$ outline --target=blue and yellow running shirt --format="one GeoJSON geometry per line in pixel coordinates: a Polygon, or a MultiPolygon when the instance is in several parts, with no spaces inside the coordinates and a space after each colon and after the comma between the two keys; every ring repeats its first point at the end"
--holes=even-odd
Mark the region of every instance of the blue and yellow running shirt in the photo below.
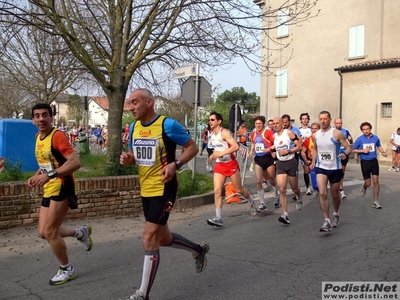
{"type": "MultiPolygon", "coordinates": [[[[138,167],[141,191],[141,196],[146,197],[163,196],[165,185],[162,181],[163,176],[161,172],[164,166],[175,161],[175,155],[176,145],[183,145],[187,143],[191,137],[181,124],[174,120],[161,115],[157,115],[154,120],[148,123],[144,123],[137,121],[131,124],[129,136],[130,136],[129,150],[133,150],[135,161],[138,167]]],[[[177,184],[177,177],[175,176],[172,182],[177,184]]]]}

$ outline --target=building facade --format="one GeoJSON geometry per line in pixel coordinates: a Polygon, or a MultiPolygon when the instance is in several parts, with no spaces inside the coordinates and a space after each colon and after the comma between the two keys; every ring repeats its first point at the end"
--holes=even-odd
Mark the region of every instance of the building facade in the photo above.
{"type": "MultiPolygon", "coordinates": [[[[400,36],[398,32],[400,25],[400,0],[341,0],[329,1],[319,0],[313,9],[315,17],[296,25],[290,25],[290,9],[280,9],[276,17],[263,21],[263,26],[278,27],[270,30],[269,35],[278,42],[271,45],[265,44],[262,54],[270,67],[268,73],[261,76],[260,98],[261,102],[260,113],[270,118],[288,113],[294,121],[294,125],[299,125],[299,115],[307,111],[311,117],[311,122],[316,122],[320,111],[325,110],[329,111],[333,119],[340,116],[343,120],[343,126],[349,130],[354,138],[362,134],[359,127],[362,122],[370,122],[373,127],[372,132],[379,136],[386,151],[391,152],[390,136],[400,125],[400,119],[395,117],[400,114],[400,100],[396,91],[400,84],[400,36]],[[278,45],[282,45],[280,51],[273,51],[278,45]]],[[[275,9],[286,1],[257,0],[256,4],[263,9],[275,9]]],[[[390,153],[386,160],[392,159],[390,153]]]]}

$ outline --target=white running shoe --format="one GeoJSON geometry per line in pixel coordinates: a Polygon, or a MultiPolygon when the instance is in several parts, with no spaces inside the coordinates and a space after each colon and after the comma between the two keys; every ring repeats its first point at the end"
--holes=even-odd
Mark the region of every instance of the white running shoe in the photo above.
{"type": "MultiPolygon", "coordinates": [[[[137,290],[135,294],[127,297],[126,300],[145,300],[145,296],[144,295],[140,290],[137,290]]],[[[146,298],[146,299],[150,299],[148,298],[146,298]]]]}
{"type": "Polygon", "coordinates": [[[332,227],[333,227],[330,221],[329,220],[325,220],[322,226],[319,230],[321,232],[325,232],[332,231],[332,227]]]}
{"type": "Polygon", "coordinates": [[[90,224],[86,224],[80,227],[80,229],[83,233],[83,237],[80,239],[78,239],[80,242],[84,244],[84,247],[86,251],[90,251],[92,249],[93,245],[91,236],[92,230],[90,224]]]}
{"type": "Polygon", "coordinates": [[[279,222],[289,225],[290,223],[290,221],[287,214],[282,214],[278,219],[279,222]]]}
{"type": "Polygon", "coordinates": [[[263,181],[262,183],[262,187],[264,190],[268,189],[268,185],[266,181],[263,181]]]}
{"type": "Polygon", "coordinates": [[[366,190],[364,186],[364,184],[362,184],[360,191],[362,197],[364,197],[366,194],[366,190]]]}
{"type": "Polygon", "coordinates": [[[258,210],[255,204],[256,203],[254,203],[250,205],[250,215],[252,216],[256,216],[258,212],[258,210]]]}
{"type": "Polygon", "coordinates": [[[347,197],[344,193],[344,191],[340,191],[339,194],[340,194],[340,198],[343,199],[347,198],[347,197]]]}
{"type": "Polygon", "coordinates": [[[68,270],[60,267],[60,268],[57,273],[49,282],[50,285],[60,285],[65,283],[76,278],[77,277],[77,273],[76,273],[74,268],[71,264],[68,270]]]}
{"type": "Polygon", "coordinates": [[[212,225],[210,226],[215,226],[220,228],[224,227],[224,225],[223,220],[217,217],[213,217],[215,218],[209,219],[207,220],[207,224],[212,225]]]}
{"type": "Polygon", "coordinates": [[[373,206],[374,208],[378,209],[382,209],[382,207],[379,203],[378,201],[374,201],[373,206]]]}
{"type": "Polygon", "coordinates": [[[259,211],[263,211],[267,209],[267,207],[265,203],[261,203],[258,208],[259,211]]]}
{"type": "Polygon", "coordinates": [[[340,226],[339,223],[339,215],[335,215],[335,214],[333,215],[332,224],[333,228],[338,228],[340,226]]]}
{"type": "Polygon", "coordinates": [[[296,203],[296,208],[297,210],[301,210],[303,206],[302,198],[299,198],[296,203]]]}
{"type": "Polygon", "coordinates": [[[252,163],[251,163],[249,168],[250,172],[253,172],[254,170],[254,165],[255,165],[253,161],[252,163]]]}

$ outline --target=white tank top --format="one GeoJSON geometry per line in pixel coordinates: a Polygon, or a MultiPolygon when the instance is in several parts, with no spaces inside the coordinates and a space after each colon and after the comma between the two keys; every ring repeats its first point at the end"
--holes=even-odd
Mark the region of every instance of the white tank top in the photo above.
{"type": "Polygon", "coordinates": [[[276,148],[277,158],[281,161],[286,161],[292,159],[293,157],[294,159],[295,153],[291,153],[287,155],[283,156],[279,155],[279,150],[282,149],[286,149],[286,150],[290,149],[291,140],[289,136],[288,137],[287,129],[284,129],[281,135],[279,137],[278,133],[275,133],[274,136],[274,144],[276,148]]]}
{"type": "Polygon", "coordinates": [[[316,143],[318,151],[318,155],[316,163],[316,167],[318,167],[327,170],[337,170],[342,168],[341,161],[339,157],[341,143],[337,141],[333,138],[333,133],[335,128],[331,127],[329,131],[325,132],[321,132],[319,129],[316,133],[315,143],[316,143]]]}
{"type": "Polygon", "coordinates": [[[299,127],[300,133],[301,131],[303,141],[304,141],[313,134],[312,133],[312,132],[310,127],[305,128],[301,127],[299,127]]]}
{"type": "MultiPolygon", "coordinates": [[[[219,132],[215,134],[213,131],[210,135],[210,147],[211,147],[217,152],[221,152],[226,150],[229,149],[230,145],[229,143],[225,141],[222,137],[222,132],[225,128],[221,128],[219,132]]],[[[220,162],[224,163],[230,161],[236,157],[232,154],[228,154],[223,156],[216,159],[216,162],[220,162]]]]}

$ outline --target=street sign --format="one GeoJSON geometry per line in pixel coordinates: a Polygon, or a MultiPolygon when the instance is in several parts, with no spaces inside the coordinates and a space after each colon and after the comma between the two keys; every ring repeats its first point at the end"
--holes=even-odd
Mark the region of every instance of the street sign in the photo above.
{"type": "Polygon", "coordinates": [[[194,63],[196,64],[194,64],[187,66],[174,69],[174,78],[181,78],[190,76],[194,76],[199,75],[199,69],[197,66],[198,64],[194,63]]]}
{"type": "MultiPolygon", "coordinates": [[[[182,88],[182,97],[188,104],[192,106],[194,104],[195,100],[196,77],[197,76],[191,76],[183,83],[182,88]]],[[[203,106],[211,99],[211,86],[209,82],[203,77],[199,75],[199,88],[198,101],[198,105],[203,106]]]]}

